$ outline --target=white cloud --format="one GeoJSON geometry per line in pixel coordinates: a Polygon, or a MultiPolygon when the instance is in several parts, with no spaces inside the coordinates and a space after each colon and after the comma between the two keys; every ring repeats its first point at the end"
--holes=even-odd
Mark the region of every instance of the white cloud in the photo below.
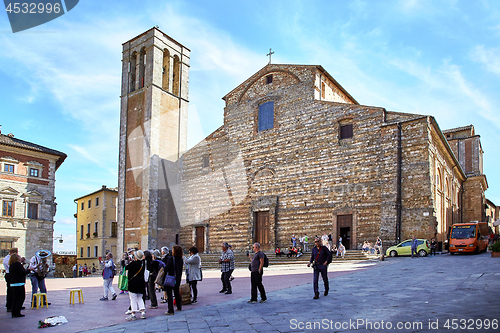
{"type": "Polygon", "coordinates": [[[473,61],[477,62],[483,65],[486,70],[490,72],[500,76],[500,48],[487,48],[483,45],[477,45],[471,53],[471,57],[473,61]]]}

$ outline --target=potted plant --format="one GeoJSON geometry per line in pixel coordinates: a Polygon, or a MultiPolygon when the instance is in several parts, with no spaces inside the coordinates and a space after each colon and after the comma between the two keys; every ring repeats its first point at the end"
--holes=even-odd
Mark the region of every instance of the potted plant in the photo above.
{"type": "Polygon", "coordinates": [[[489,250],[491,251],[491,256],[494,257],[500,257],[500,241],[498,241],[493,244],[489,246],[489,250]]]}
{"type": "Polygon", "coordinates": [[[86,233],[86,238],[90,238],[90,233],[86,233]]]}
{"type": "Polygon", "coordinates": [[[96,233],[95,231],[93,234],[94,237],[97,237],[98,235],[97,231],[96,233]]]}

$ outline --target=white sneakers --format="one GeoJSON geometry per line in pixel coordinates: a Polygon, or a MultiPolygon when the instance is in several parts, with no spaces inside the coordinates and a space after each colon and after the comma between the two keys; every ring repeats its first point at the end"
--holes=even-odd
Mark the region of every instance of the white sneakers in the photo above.
{"type": "MultiPolygon", "coordinates": [[[[124,313],[128,315],[130,315],[125,319],[128,321],[136,320],[137,319],[136,315],[131,311],[133,310],[129,310],[124,313]]],[[[146,319],[146,314],[145,310],[142,310],[141,313],[140,318],[142,319],[146,319]]]]}

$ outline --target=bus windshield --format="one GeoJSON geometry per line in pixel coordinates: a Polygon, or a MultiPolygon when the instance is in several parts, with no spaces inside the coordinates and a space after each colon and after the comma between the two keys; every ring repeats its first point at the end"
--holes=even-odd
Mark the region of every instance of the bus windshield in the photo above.
{"type": "Polygon", "coordinates": [[[466,225],[462,226],[454,226],[452,230],[451,238],[454,239],[462,239],[475,238],[475,236],[476,226],[472,225],[466,225]]]}

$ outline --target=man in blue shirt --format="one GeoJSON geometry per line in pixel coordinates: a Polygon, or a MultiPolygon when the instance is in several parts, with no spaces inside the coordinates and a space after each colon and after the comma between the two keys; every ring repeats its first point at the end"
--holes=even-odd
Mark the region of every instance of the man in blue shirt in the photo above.
{"type": "Polygon", "coordinates": [[[412,236],[411,249],[411,258],[413,258],[415,252],[416,257],[418,258],[419,256],[417,250],[418,244],[418,240],[414,237],[416,236],[412,236]]]}
{"type": "Polygon", "coordinates": [[[327,273],[327,267],[331,260],[331,254],[327,247],[322,245],[320,238],[315,238],[315,246],[312,250],[311,259],[307,266],[310,267],[312,263],[314,270],[313,287],[315,295],[312,299],[319,299],[319,290],[318,285],[319,275],[321,274],[324,284],[324,296],[327,296],[329,291],[329,283],[327,273]]]}

